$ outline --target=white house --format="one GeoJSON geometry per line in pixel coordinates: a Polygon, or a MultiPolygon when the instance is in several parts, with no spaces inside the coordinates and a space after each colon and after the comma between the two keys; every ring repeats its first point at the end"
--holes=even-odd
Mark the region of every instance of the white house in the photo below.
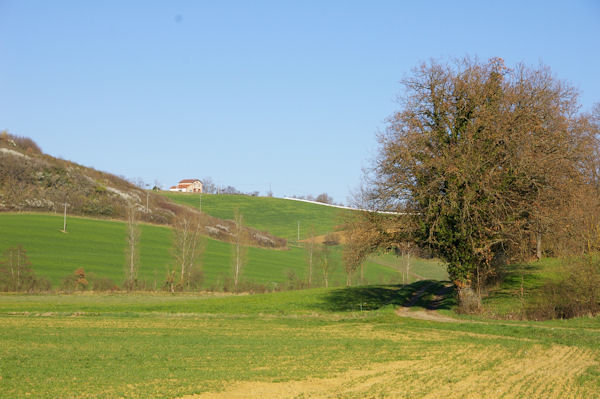
{"type": "Polygon", "coordinates": [[[203,187],[202,182],[198,179],[183,179],[175,186],[170,187],[169,191],[179,192],[202,193],[203,187]]]}

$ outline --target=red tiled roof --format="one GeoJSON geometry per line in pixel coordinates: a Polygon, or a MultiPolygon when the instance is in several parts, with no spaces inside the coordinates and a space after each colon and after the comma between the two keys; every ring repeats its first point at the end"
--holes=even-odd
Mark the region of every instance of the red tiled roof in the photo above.
{"type": "Polygon", "coordinates": [[[194,183],[195,181],[199,181],[199,179],[184,179],[179,182],[180,184],[183,183],[194,183]]]}

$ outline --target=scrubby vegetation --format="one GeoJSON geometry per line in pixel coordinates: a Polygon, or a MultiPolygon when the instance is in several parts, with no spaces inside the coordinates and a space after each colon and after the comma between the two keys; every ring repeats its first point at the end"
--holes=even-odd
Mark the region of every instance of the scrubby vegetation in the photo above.
{"type": "Polygon", "coordinates": [[[113,175],[82,166],[72,162],[56,158],[42,153],[40,149],[31,139],[19,137],[3,132],[0,137],[0,211],[24,211],[63,212],[66,203],[69,214],[125,219],[128,202],[136,203],[143,220],[161,224],[169,223],[176,211],[163,197],[140,189],[123,179],[113,175]],[[145,207],[147,193],[149,206],[145,207]]]}

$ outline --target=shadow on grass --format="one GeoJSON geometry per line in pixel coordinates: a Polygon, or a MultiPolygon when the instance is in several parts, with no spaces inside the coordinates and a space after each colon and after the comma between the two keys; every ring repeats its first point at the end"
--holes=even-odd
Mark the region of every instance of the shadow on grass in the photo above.
{"type": "Polygon", "coordinates": [[[429,309],[449,309],[455,305],[456,301],[453,287],[443,281],[423,280],[405,285],[386,285],[355,287],[349,287],[332,291],[325,296],[323,302],[317,306],[322,310],[335,311],[355,311],[376,310],[388,305],[399,306],[417,306],[429,309]]]}
{"type": "MultiPolygon", "coordinates": [[[[500,269],[500,275],[501,287],[498,291],[505,291],[507,296],[513,295],[513,291],[520,289],[522,283],[524,289],[528,290],[537,289],[541,287],[547,279],[547,276],[543,274],[544,268],[542,264],[538,263],[530,263],[528,264],[514,264],[508,265],[500,269]]],[[[497,292],[495,296],[502,296],[503,292],[497,292]]]]}

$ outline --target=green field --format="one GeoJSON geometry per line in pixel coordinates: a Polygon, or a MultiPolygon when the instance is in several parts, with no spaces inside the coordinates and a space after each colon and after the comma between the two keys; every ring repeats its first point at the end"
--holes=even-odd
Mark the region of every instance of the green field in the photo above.
{"type": "Polygon", "coordinates": [[[244,222],[249,226],[295,242],[298,235],[298,223],[300,223],[300,240],[309,237],[311,225],[315,229],[316,235],[322,235],[334,231],[336,226],[343,224],[344,217],[355,211],[347,210],[315,204],[278,198],[264,197],[256,197],[241,195],[220,195],[202,194],[201,199],[199,194],[162,192],[162,194],[177,203],[197,208],[202,204],[202,211],[212,216],[224,219],[233,219],[235,210],[239,209],[244,218],[244,222]]]}
{"type": "MultiPolygon", "coordinates": [[[[121,222],[73,217],[68,219],[67,233],[62,233],[62,217],[58,215],[38,214],[4,214],[0,215],[0,251],[19,244],[25,248],[37,275],[48,277],[55,287],[60,285],[64,277],[80,267],[101,277],[108,277],[120,286],[124,275],[125,224],[121,222]]],[[[266,285],[271,289],[280,287],[288,282],[288,276],[292,271],[299,279],[307,279],[304,249],[293,247],[288,250],[274,250],[249,247],[248,264],[243,273],[244,279],[266,285]]],[[[170,263],[171,231],[165,226],[142,225],[140,279],[147,281],[150,287],[161,287],[167,273],[167,268],[170,263]]],[[[230,244],[207,238],[206,251],[203,260],[205,279],[204,287],[208,288],[222,283],[225,276],[230,275],[230,244]]],[[[367,282],[376,283],[399,281],[399,274],[394,268],[393,260],[386,258],[386,265],[370,261],[365,264],[365,278],[367,282]]],[[[336,267],[329,282],[334,285],[345,285],[345,276],[341,262],[341,248],[335,248],[332,253],[336,267]]],[[[426,278],[435,278],[444,268],[436,261],[425,261],[415,272],[424,269],[426,278]]],[[[313,284],[320,286],[323,282],[318,267],[314,273],[313,284]]]]}
{"type": "Polygon", "coordinates": [[[409,317],[399,317],[394,311],[427,281],[407,286],[375,286],[345,289],[317,289],[268,294],[218,297],[182,295],[101,295],[95,294],[47,296],[1,295],[0,304],[0,397],[72,398],[103,398],[254,397],[277,398],[337,397],[346,398],[383,397],[449,397],[598,398],[600,390],[600,318],[542,322],[512,322],[458,317],[444,305],[440,321],[420,307],[407,312],[409,317]],[[363,302],[369,310],[358,311],[352,302],[363,302]]]}

